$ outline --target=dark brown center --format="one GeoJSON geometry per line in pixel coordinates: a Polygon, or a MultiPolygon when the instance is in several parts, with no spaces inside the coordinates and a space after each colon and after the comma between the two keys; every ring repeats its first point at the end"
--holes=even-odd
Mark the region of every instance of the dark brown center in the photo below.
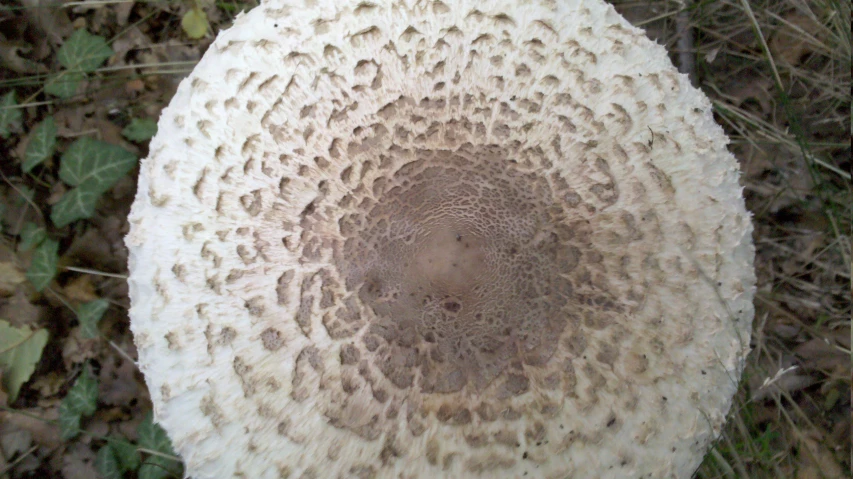
{"type": "Polygon", "coordinates": [[[491,153],[483,156],[445,152],[425,152],[395,173],[348,236],[339,267],[347,281],[347,289],[356,292],[369,314],[367,330],[361,339],[374,354],[376,367],[397,387],[417,386],[425,392],[454,392],[469,384],[479,391],[508,369],[520,369],[522,364],[543,365],[551,356],[570,317],[565,308],[573,293],[569,275],[578,263],[578,248],[573,247],[564,212],[552,195],[547,180],[491,153]]]}

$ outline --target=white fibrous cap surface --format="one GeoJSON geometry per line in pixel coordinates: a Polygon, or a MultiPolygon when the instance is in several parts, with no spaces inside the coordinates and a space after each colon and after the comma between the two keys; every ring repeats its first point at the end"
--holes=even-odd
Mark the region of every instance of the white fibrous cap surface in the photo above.
{"type": "Polygon", "coordinates": [[[665,52],[601,1],[305,1],[267,0],[221,33],[165,110],[141,170],[128,238],[132,329],[158,422],[166,429],[192,478],[690,477],[723,425],[748,351],[754,289],[752,226],[742,198],[738,167],[707,98],[674,69],[665,52]]]}

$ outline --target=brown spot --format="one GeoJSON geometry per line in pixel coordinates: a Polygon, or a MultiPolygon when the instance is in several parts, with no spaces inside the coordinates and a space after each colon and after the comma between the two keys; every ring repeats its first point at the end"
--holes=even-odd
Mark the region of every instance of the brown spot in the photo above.
{"type": "Polygon", "coordinates": [[[219,345],[227,345],[231,343],[235,339],[237,335],[236,331],[232,327],[224,326],[220,332],[220,337],[218,341],[219,345]]]}
{"type": "Polygon", "coordinates": [[[434,466],[438,464],[438,458],[440,454],[440,447],[438,442],[434,437],[427,442],[426,455],[427,459],[430,464],[434,466]]]}
{"type": "Polygon", "coordinates": [[[341,364],[346,365],[353,365],[358,363],[360,359],[360,351],[352,344],[346,344],[341,347],[340,354],[341,364]]]}
{"type": "Polygon", "coordinates": [[[515,374],[508,374],[502,388],[505,393],[501,396],[518,396],[528,391],[529,387],[529,379],[523,375],[515,374]]]}
{"type": "Polygon", "coordinates": [[[261,338],[264,348],[270,351],[275,351],[281,348],[284,344],[284,340],[282,339],[280,331],[272,328],[268,328],[261,333],[261,338]]]}

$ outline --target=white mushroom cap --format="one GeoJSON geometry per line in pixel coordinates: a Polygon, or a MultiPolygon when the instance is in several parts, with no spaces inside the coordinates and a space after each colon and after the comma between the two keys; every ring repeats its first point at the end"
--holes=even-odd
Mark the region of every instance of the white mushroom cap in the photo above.
{"type": "Polygon", "coordinates": [[[748,347],[754,289],[752,229],[738,182],[738,166],[712,116],[710,102],[673,68],[665,52],[600,0],[536,2],[488,0],[379,2],[318,0],[297,5],[281,0],[267,0],[220,35],[166,109],[141,172],[128,235],[132,327],[156,414],[195,479],[230,477],[689,477],[724,423],[748,347]]]}

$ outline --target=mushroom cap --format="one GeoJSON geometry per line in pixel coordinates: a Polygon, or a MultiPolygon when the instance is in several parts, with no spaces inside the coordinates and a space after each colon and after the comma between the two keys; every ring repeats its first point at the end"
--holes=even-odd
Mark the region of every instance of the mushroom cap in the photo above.
{"type": "Polygon", "coordinates": [[[158,422],[166,429],[192,478],[237,477],[690,477],[723,424],[748,350],[754,288],[752,226],[741,195],[738,167],[707,98],[674,69],[665,52],[601,1],[404,0],[396,3],[337,0],[294,2],[267,0],[220,34],[164,112],[142,168],[126,241],[130,254],[131,325],[158,422]]]}

